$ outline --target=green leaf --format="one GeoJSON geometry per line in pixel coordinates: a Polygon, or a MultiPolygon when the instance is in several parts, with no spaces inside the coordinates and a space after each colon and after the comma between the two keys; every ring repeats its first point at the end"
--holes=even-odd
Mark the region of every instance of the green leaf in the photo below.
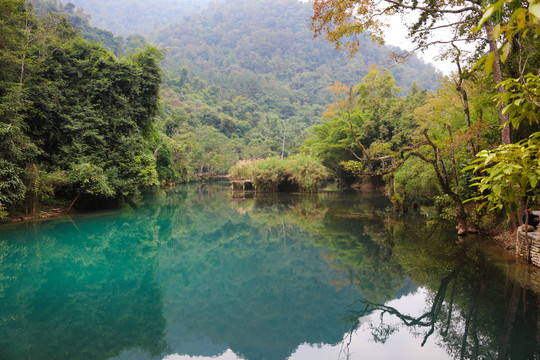
{"type": "Polygon", "coordinates": [[[469,165],[465,167],[461,170],[461,172],[465,172],[471,170],[475,170],[477,167],[477,165],[472,164],[474,165],[469,165]]]}
{"type": "Polygon", "coordinates": [[[477,209],[477,212],[480,212],[487,204],[488,203],[484,202],[480,204],[477,209]]]}
{"type": "Polygon", "coordinates": [[[470,71],[472,72],[473,71],[482,65],[485,61],[485,57],[482,57],[481,59],[476,62],[473,66],[470,71]]]}
{"type": "Polygon", "coordinates": [[[535,189],[538,182],[538,179],[536,175],[534,174],[529,174],[528,177],[530,183],[532,188],[535,189]]]}
{"type": "Polygon", "coordinates": [[[486,158],[484,162],[484,165],[487,165],[495,156],[494,152],[493,154],[492,152],[491,154],[489,154],[486,158]]]}

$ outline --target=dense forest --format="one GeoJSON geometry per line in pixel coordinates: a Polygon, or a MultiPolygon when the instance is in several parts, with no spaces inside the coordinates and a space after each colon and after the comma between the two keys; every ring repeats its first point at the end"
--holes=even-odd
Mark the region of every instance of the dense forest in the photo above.
{"type": "Polygon", "coordinates": [[[476,232],[476,227],[492,228],[501,223],[494,214],[507,215],[509,229],[514,230],[517,223],[527,222],[527,217],[520,216],[528,206],[539,200],[538,179],[540,172],[538,157],[540,130],[538,126],[539,62],[540,5],[536,3],[499,1],[485,7],[473,2],[428,3],[414,11],[418,2],[402,2],[384,1],[377,7],[356,7],[354,1],[338,5],[330,0],[314,0],[310,26],[316,37],[322,37],[354,54],[363,52],[362,44],[354,35],[369,33],[373,41],[381,42],[385,19],[380,15],[394,13],[414,18],[409,25],[409,36],[422,50],[436,42],[450,44],[441,55],[452,60],[457,68],[452,75],[443,79],[439,89],[412,108],[412,120],[393,126],[400,117],[391,115],[399,101],[394,98],[389,74],[375,71],[354,87],[339,87],[335,90],[342,96],[324,115],[327,120],[315,129],[315,137],[306,144],[306,150],[324,151],[327,158],[339,163],[340,168],[355,174],[384,176],[395,205],[406,209],[407,198],[416,195],[435,200],[441,213],[458,221],[458,233],[476,232]],[[462,14],[461,18],[452,19],[443,24],[437,21],[449,14],[462,14]],[[434,37],[441,28],[446,32],[446,38],[434,37]]]}
{"type": "Polygon", "coordinates": [[[48,200],[52,205],[57,198],[77,200],[82,195],[81,204],[97,200],[101,203],[126,198],[138,194],[140,188],[159,185],[153,151],[156,134],[153,123],[158,107],[161,78],[158,62],[161,56],[159,51],[149,47],[120,59],[96,43],[83,40],[64,17],[51,12],[44,16],[35,16],[30,4],[21,1],[2,1],[1,46],[0,121],[0,209],[4,217],[7,211],[24,211],[31,214],[37,212],[41,203],[48,200]]]}
{"type": "MultiPolygon", "coordinates": [[[[378,47],[366,39],[363,56],[352,59],[345,54],[336,52],[331,45],[321,41],[314,41],[307,27],[307,20],[311,11],[309,5],[294,0],[277,2],[233,0],[215,4],[205,12],[191,16],[178,24],[168,26],[148,37],[167,54],[162,64],[164,69],[164,82],[161,93],[164,104],[162,118],[158,119],[159,128],[171,139],[170,145],[176,157],[175,164],[188,163],[194,165],[198,173],[223,173],[238,160],[290,155],[295,153],[309,135],[307,130],[314,124],[320,122],[321,113],[334,99],[334,94],[328,89],[337,80],[352,85],[367,74],[371,63],[378,63],[382,68],[390,63],[388,57],[392,49],[378,47]],[[192,142],[187,148],[178,144],[186,144],[187,139],[192,142]]],[[[415,79],[420,88],[436,89],[437,72],[414,57],[408,65],[393,66],[391,70],[402,89],[401,94],[406,93],[415,79]]],[[[188,169],[178,169],[183,179],[193,178],[188,169]]]]}

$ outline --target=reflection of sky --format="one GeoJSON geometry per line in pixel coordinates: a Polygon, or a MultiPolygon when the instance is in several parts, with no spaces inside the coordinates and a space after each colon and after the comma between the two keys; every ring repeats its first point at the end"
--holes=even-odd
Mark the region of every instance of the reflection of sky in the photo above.
{"type": "MultiPolygon", "coordinates": [[[[434,333],[422,348],[423,335],[415,336],[410,330],[403,326],[389,337],[385,344],[373,342],[370,325],[377,327],[380,322],[380,312],[376,311],[372,314],[360,319],[361,326],[352,335],[350,346],[346,349],[346,343],[350,340],[346,337],[341,345],[334,346],[305,344],[300,346],[289,359],[293,360],[316,359],[345,359],[349,353],[349,359],[430,359],[450,359],[446,352],[435,344],[437,337],[434,333]]],[[[415,293],[396,300],[389,301],[385,305],[396,308],[400,313],[416,317],[421,316],[426,308],[427,294],[425,289],[420,289],[415,293]]],[[[393,316],[385,315],[385,325],[401,325],[400,320],[393,316]]]]}
{"type": "MultiPolygon", "coordinates": [[[[343,343],[334,346],[323,344],[301,344],[289,358],[289,360],[299,360],[358,359],[430,359],[451,359],[444,349],[437,347],[438,336],[434,333],[422,348],[423,335],[414,335],[414,331],[403,326],[398,318],[390,315],[385,315],[385,325],[401,325],[397,331],[391,335],[384,344],[375,342],[371,333],[371,326],[376,327],[380,324],[380,312],[377,311],[360,319],[361,326],[353,333],[351,338],[345,333],[343,343]],[[346,346],[350,340],[350,346],[346,346]]],[[[398,299],[390,301],[384,305],[397,309],[400,313],[416,317],[421,316],[426,310],[426,304],[428,297],[426,290],[422,288],[416,292],[398,299]]],[[[216,357],[191,356],[174,354],[165,357],[164,360],[205,360],[209,359],[220,360],[243,360],[229,349],[221,355],[216,357]]]]}

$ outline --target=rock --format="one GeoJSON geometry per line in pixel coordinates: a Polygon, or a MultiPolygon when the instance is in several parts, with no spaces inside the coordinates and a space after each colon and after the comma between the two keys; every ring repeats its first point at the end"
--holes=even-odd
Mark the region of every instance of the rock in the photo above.
{"type": "Polygon", "coordinates": [[[472,227],[469,227],[467,230],[468,233],[474,234],[478,234],[479,232],[476,228],[472,227]]]}

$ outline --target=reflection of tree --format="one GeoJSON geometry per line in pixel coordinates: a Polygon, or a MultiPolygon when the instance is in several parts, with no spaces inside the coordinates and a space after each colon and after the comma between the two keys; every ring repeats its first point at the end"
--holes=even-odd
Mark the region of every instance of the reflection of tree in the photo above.
{"type": "MultiPolygon", "coordinates": [[[[322,193],[312,197],[296,197],[292,195],[268,196],[233,202],[232,206],[237,209],[230,221],[249,218],[252,222],[263,225],[258,231],[265,236],[278,239],[286,247],[291,245],[294,250],[295,238],[307,235],[307,239],[323,249],[325,260],[340,274],[339,279],[327,282],[340,287],[353,285],[366,300],[358,303],[361,313],[381,312],[382,322],[371,329],[375,341],[385,342],[397,329],[386,321],[390,316],[401,316],[400,323],[402,327],[410,327],[422,332],[423,343],[436,335],[455,359],[497,358],[527,359],[535,352],[538,312],[534,306],[526,306],[526,302],[536,302],[536,297],[530,292],[525,295],[521,286],[510,277],[506,286],[501,283],[502,271],[486,260],[482,252],[467,242],[455,243],[454,229],[411,216],[404,221],[391,220],[372,209],[380,206],[377,196],[369,199],[330,193],[322,193]],[[427,287],[431,300],[426,313],[414,318],[384,305],[384,301],[392,298],[406,278],[407,273],[417,284],[427,287]],[[526,315],[519,317],[520,307],[526,315]]],[[[353,313],[346,319],[353,329],[358,328],[358,313],[353,313]]]]}
{"type": "Polygon", "coordinates": [[[508,272],[505,285],[500,269],[485,260],[485,255],[477,248],[466,242],[460,241],[454,243],[445,239],[444,229],[435,224],[410,224],[397,223],[393,228],[393,255],[404,266],[406,271],[427,288],[430,299],[430,303],[426,311],[419,316],[411,316],[383,303],[360,299],[357,303],[360,309],[351,311],[347,318],[351,326],[351,335],[358,327],[363,317],[375,313],[379,314],[380,322],[378,326],[371,325],[373,341],[385,342],[395,330],[395,324],[390,319],[397,319],[400,327],[410,328],[412,332],[422,337],[422,347],[432,335],[437,334],[436,341],[445,345],[449,354],[456,359],[530,359],[536,353],[537,345],[536,335],[538,331],[537,325],[538,313],[536,306],[527,307],[527,303],[536,302],[536,296],[527,291],[508,272]],[[517,316],[520,306],[523,311],[523,316],[517,316]],[[427,238],[421,234],[430,234],[427,238]]]}
{"type": "Polygon", "coordinates": [[[384,196],[335,193],[320,193],[307,196],[293,196],[287,195],[273,196],[263,195],[245,201],[241,210],[246,209],[245,203],[251,203],[249,214],[254,221],[260,223],[285,237],[299,231],[309,234],[308,239],[314,244],[323,249],[323,257],[335,271],[336,278],[329,283],[339,289],[349,286],[357,288],[364,297],[374,300],[391,299],[402,286],[406,278],[401,266],[392,259],[390,248],[387,243],[390,238],[385,223],[386,219],[374,210],[385,204],[384,196]]]}
{"type": "Polygon", "coordinates": [[[136,347],[153,356],[159,356],[165,349],[163,338],[165,323],[162,313],[162,299],[161,288],[154,278],[156,241],[160,226],[155,222],[160,209],[145,208],[139,211],[136,216],[129,210],[117,218],[93,216],[55,221],[24,225],[3,230],[0,242],[3,253],[0,269],[0,290],[0,358],[5,359],[108,359],[122,352],[136,347]]]}
{"type": "Polygon", "coordinates": [[[293,208],[304,213],[306,218],[313,215],[312,206],[302,207],[300,198],[271,196],[241,201],[229,199],[225,192],[211,194],[202,191],[196,201],[189,198],[179,206],[179,214],[174,217],[176,226],[168,247],[160,255],[160,279],[166,289],[164,308],[169,328],[180,329],[172,333],[168,331],[167,339],[176,353],[187,353],[190,345],[173,333],[201,334],[215,344],[221,344],[250,360],[268,358],[285,359],[302,343],[338,343],[347,328],[341,321],[343,309],[359,295],[355,289],[349,287],[337,292],[330,284],[335,272],[329,270],[320,250],[307,241],[310,235],[288,218],[293,208]]]}
{"type": "MultiPolygon", "coordinates": [[[[429,337],[434,333],[436,324],[441,317],[445,296],[448,287],[452,282],[450,301],[447,312],[447,324],[446,329],[441,332],[447,334],[451,321],[456,282],[461,265],[458,263],[455,268],[449,275],[442,279],[438,290],[435,295],[430,310],[418,317],[413,317],[402,313],[393,307],[363,299],[357,301],[364,306],[361,311],[353,311],[348,317],[349,319],[359,319],[376,311],[380,311],[380,324],[372,333],[375,341],[384,343],[388,339],[389,335],[395,331],[394,327],[384,324],[384,317],[386,314],[395,316],[400,320],[402,324],[408,327],[422,328],[426,329],[421,346],[424,346],[429,337]]],[[[351,331],[355,329],[358,324],[358,320],[354,325],[351,331]]]]}

